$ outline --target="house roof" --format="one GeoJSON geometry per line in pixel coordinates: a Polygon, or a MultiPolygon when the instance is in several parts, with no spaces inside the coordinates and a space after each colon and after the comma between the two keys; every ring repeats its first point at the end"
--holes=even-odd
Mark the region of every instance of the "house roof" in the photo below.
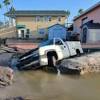
{"type": "Polygon", "coordinates": [[[73,20],[74,21],[78,19],[84,15],[90,12],[99,7],[100,7],[100,0],[99,2],[85,11],[80,15],[76,16],[73,20]]]}
{"type": "Polygon", "coordinates": [[[100,23],[93,23],[92,19],[91,21],[88,22],[81,26],[84,27],[85,25],[90,29],[100,29],[100,23]]]}
{"type": "Polygon", "coordinates": [[[68,29],[63,25],[59,24],[55,24],[47,28],[49,29],[53,27],[58,25],[59,26],[64,27],[62,28],[68,29]]]}
{"type": "Polygon", "coordinates": [[[7,12],[5,15],[9,17],[13,17],[16,16],[14,17],[27,16],[52,16],[50,15],[55,16],[66,16],[66,11],[62,10],[18,10],[14,12],[14,16],[11,12],[7,12]]]}

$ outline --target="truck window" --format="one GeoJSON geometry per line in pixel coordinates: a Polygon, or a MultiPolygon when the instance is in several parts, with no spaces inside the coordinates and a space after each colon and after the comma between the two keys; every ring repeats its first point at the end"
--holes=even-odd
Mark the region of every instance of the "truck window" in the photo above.
{"type": "Polygon", "coordinates": [[[57,39],[56,41],[55,39],[55,44],[58,45],[63,45],[62,41],[57,39]]]}

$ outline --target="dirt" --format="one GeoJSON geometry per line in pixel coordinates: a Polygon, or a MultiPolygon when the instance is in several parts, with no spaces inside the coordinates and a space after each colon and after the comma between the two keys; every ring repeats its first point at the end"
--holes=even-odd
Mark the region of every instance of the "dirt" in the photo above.
{"type": "Polygon", "coordinates": [[[100,52],[95,52],[93,53],[87,54],[80,56],[82,57],[78,57],[67,59],[66,59],[62,61],[61,62],[60,66],[67,67],[69,67],[70,69],[70,67],[74,69],[75,68],[79,69],[80,71],[81,69],[80,74],[84,74],[92,72],[97,72],[95,73],[99,72],[100,74],[100,52]]]}

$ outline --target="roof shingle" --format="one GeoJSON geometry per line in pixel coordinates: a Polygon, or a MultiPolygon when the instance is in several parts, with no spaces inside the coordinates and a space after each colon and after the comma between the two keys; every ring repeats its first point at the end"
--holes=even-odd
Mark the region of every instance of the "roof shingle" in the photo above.
{"type": "MultiPolygon", "coordinates": [[[[62,10],[18,10],[14,12],[14,16],[49,16],[50,15],[55,16],[59,15],[60,16],[66,16],[66,11],[62,10]]],[[[12,17],[12,13],[11,12],[7,12],[5,15],[9,17],[12,17]]]]}

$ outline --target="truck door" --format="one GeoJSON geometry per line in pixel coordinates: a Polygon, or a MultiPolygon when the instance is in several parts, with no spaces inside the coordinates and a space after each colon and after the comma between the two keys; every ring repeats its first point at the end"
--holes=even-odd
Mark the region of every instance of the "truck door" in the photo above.
{"type": "Polygon", "coordinates": [[[68,47],[64,42],[63,40],[59,39],[55,39],[55,45],[59,45],[61,49],[62,55],[63,53],[63,58],[69,57],[70,56],[70,52],[68,47]]]}

